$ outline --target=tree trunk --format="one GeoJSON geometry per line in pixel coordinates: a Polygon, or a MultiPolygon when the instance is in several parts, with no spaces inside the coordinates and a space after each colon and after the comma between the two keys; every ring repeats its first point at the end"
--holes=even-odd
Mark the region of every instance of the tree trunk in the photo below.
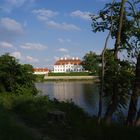
{"type": "MultiPolygon", "coordinates": [[[[131,94],[131,99],[129,107],[128,115],[127,120],[127,125],[133,125],[135,124],[135,120],[137,111],[137,107],[138,97],[140,93],[140,53],[137,59],[136,69],[135,80],[133,91],[132,96],[131,94]]],[[[140,125],[140,109],[137,115],[136,124],[136,125],[140,125]]]]}
{"type": "Polygon", "coordinates": [[[103,100],[103,95],[104,81],[104,75],[105,71],[104,73],[105,63],[105,57],[104,57],[108,42],[112,29],[111,28],[108,34],[106,39],[104,48],[102,52],[102,62],[101,77],[101,83],[99,97],[99,104],[98,119],[98,124],[100,124],[102,113],[102,106],[103,102],[102,104],[103,100]]]}
{"type": "Polygon", "coordinates": [[[112,18],[113,8],[115,1],[116,0],[112,0],[111,13],[110,12],[111,20],[111,25],[110,30],[106,38],[104,48],[102,52],[102,62],[101,77],[101,83],[99,97],[99,104],[98,119],[98,124],[100,124],[102,113],[102,109],[103,99],[103,95],[104,81],[104,76],[105,70],[104,72],[105,64],[105,52],[108,44],[109,38],[111,34],[112,30],[113,19],[112,18]]]}
{"type": "Polygon", "coordinates": [[[137,115],[136,123],[135,124],[136,126],[140,126],[140,108],[139,111],[137,115]]]}
{"type": "MultiPolygon", "coordinates": [[[[110,102],[105,115],[105,120],[107,124],[111,123],[113,114],[116,110],[118,102],[117,97],[117,89],[118,91],[117,85],[118,85],[116,81],[116,79],[112,79],[113,85],[113,94],[110,102]]],[[[120,15],[119,24],[118,31],[115,44],[114,53],[114,59],[116,62],[117,64],[118,62],[117,63],[118,59],[118,52],[120,44],[121,36],[123,22],[124,8],[126,0],[122,0],[121,2],[120,15]]],[[[117,72],[119,70],[115,69],[117,70],[114,72],[114,76],[116,71],[117,72]]]]}
{"type": "Polygon", "coordinates": [[[124,8],[126,0],[122,0],[121,3],[120,15],[119,24],[117,36],[115,44],[114,55],[115,59],[118,59],[118,51],[120,44],[121,39],[121,35],[123,23],[124,12],[124,8]]]}

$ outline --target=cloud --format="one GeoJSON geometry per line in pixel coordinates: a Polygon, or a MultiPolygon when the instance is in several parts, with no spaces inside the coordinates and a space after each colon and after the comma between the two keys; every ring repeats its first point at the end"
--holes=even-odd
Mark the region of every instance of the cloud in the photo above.
{"type": "Polygon", "coordinates": [[[59,58],[58,56],[54,56],[54,60],[56,61],[60,59],[59,58]]]}
{"type": "Polygon", "coordinates": [[[101,2],[106,2],[108,0],[95,0],[101,2]]]}
{"type": "Polygon", "coordinates": [[[17,51],[18,52],[11,52],[13,53],[9,54],[17,59],[22,59],[22,57],[21,53],[17,51]]]}
{"type": "Polygon", "coordinates": [[[58,38],[58,42],[63,43],[67,43],[72,41],[70,39],[66,39],[58,38]]]}
{"type": "Polygon", "coordinates": [[[62,58],[73,58],[68,54],[64,54],[66,55],[60,56],[62,57],[54,56],[54,60],[56,61],[62,58]]]}
{"type": "Polygon", "coordinates": [[[79,11],[81,10],[77,10],[73,12],[70,14],[72,17],[78,17],[85,20],[90,20],[91,19],[90,16],[91,13],[86,11],[85,12],[79,11]]]}
{"type": "Polygon", "coordinates": [[[10,40],[14,38],[23,34],[23,32],[24,32],[21,24],[15,20],[7,17],[3,18],[1,18],[0,21],[0,40],[10,40]]]}
{"type": "Polygon", "coordinates": [[[39,62],[39,59],[35,58],[31,56],[22,55],[19,51],[15,51],[15,52],[10,53],[10,55],[16,58],[17,59],[18,59],[23,63],[29,63],[34,64],[39,62]]]}
{"type": "Polygon", "coordinates": [[[54,21],[48,21],[47,24],[49,27],[56,29],[64,30],[69,31],[75,31],[73,30],[77,31],[80,31],[81,29],[75,25],[73,24],[62,23],[58,23],[54,21]]]}
{"type": "Polygon", "coordinates": [[[69,54],[65,54],[64,56],[63,54],[63,58],[72,58],[69,54]]]}
{"type": "Polygon", "coordinates": [[[22,45],[20,45],[20,48],[28,50],[43,50],[47,48],[46,46],[39,43],[25,43],[22,45]]]}
{"type": "Polygon", "coordinates": [[[2,9],[6,12],[11,12],[13,9],[22,7],[22,6],[26,4],[31,5],[32,3],[36,1],[37,0],[4,0],[4,4],[2,5],[2,9]]]}
{"type": "Polygon", "coordinates": [[[30,56],[26,56],[26,60],[30,63],[38,63],[40,61],[36,58],[34,58],[30,56]]]}
{"type": "Polygon", "coordinates": [[[20,7],[28,0],[6,0],[4,1],[12,7],[20,7]]]}
{"type": "Polygon", "coordinates": [[[57,51],[64,52],[68,52],[68,49],[64,48],[59,48],[59,50],[57,51]]]}
{"type": "Polygon", "coordinates": [[[6,42],[2,41],[4,42],[0,41],[0,48],[13,48],[13,45],[10,43],[6,42]]]}
{"type": "Polygon", "coordinates": [[[51,60],[47,58],[44,59],[45,62],[49,62],[51,60]]]}
{"type": "Polygon", "coordinates": [[[37,9],[33,10],[32,13],[36,15],[38,19],[43,20],[48,20],[53,17],[59,14],[57,13],[59,12],[50,11],[52,10],[42,9],[35,10],[37,9]]]}
{"type": "Polygon", "coordinates": [[[5,18],[1,18],[0,23],[0,28],[2,28],[10,32],[23,33],[23,30],[21,24],[16,21],[13,19],[7,17],[5,18]]]}
{"type": "Polygon", "coordinates": [[[24,21],[23,24],[24,27],[27,27],[28,24],[27,21],[24,21]]]}
{"type": "Polygon", "coordinates": [[[64,39],[60,38],[58,38],[58,40],[60,43],[64,43],[64,39]]]}
{"type": "Polygon", "coordinates": [[[77,31],[81,30],[80,28],[73,24],[69,24],[64,22],[63,23],[59,23],[49,19],[51,19],[51,18],[59,14],[60,13],[51,10],[45,9],[40,9],[36,10],[36,9],[31,12],[36,15],[38,19],[44,21],[47,25],[48,26],[51,28],[62,30],[72,31],[73,30],[77,30],[77,31]]]}

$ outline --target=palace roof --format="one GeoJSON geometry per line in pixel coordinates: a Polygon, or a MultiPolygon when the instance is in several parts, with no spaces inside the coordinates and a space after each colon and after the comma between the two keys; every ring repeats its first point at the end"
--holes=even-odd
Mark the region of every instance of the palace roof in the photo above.
{"type": "Polygon", "coordinates": [[[76,65],[81,65],[81,60],[77,58],[68,59],[66,58],[61,58],[60,60],[56,61],[54,65],[65,65],[69,64],[76,65]]]}

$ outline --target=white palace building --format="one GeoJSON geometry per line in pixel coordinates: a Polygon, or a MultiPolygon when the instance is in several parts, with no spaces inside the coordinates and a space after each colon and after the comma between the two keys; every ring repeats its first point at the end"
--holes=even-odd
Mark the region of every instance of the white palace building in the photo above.
{"type": "Polygon", "coordinates": [[[54,72],[55,73],[70,72],[80,72],[84,71],[84,69],[81,64],[81,60],[78,58],[60,58],[59,60],[55,62],[54,67],[53,73],[54,72]]]}
{"type": "Polygon", "coordinates": [[[40,75],[45,74],[45,75],[49,73],[49,69],[47,68],[35,68],[33,69],[34,73],[35,74],[40,75]]]}

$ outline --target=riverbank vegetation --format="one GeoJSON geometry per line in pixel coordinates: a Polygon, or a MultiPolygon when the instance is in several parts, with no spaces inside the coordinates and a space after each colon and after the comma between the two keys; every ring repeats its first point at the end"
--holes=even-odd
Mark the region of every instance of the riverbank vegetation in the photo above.
{"type": "Polygon", "coordinates": [[[85,80],[87,81],[89,80],[98,81],[98,76],[93,76],[93,73],[89,72],[77,72],[79,73],[75,72],[71,72],[69,73],[49,73],[45,78],[45,75],[41,74],[43,75],[35,75],[35,80],[36,82],[40,82],[55,81],[81,81],[85,80]]]}
{"type": "MultiPolygon", "coordinates": [[[[121,117],[121,123],[113,123],[109,126],[102,121],[100,125],[97,124],[97,120],[96,116],[90,116],[77,106],[71,101],[63,102],[59,102],[57,99],[51,100],[46,96],[39,96],[35,87],[33,83],[34,77],[32,80],[32,73],[31,69],[25,69],[20,74],[20,68],[22,65],[18,63],[16,59],[6,54],[0,57],[1,58],[10,58],[8,59],[3,59],[6,61],[0,61],[1,66],[1,77],[7,76],[8,81],[3,83],[1,82],[2,87],[5,87],[0,92],[0,133],[1,131],[0,139],[4,139],[8,140],[12,139],[17,140],[21,137],[23,137],[19,139],[29,139],[33,139],[41,140],[39,139],[60,140],[89,140],[93,139],[98,140],[105,140],[103,139],[112,140],[118,139],[122,140],[127,139],[132,139],[136,140],[140,138],[139,128],[122,126],[123,119],[121,117]],[[17,82],[17,86],[11,86],[11,90],[7,90],[6,84],[10,85],[10,78],[7,74],[2,75],[5,71],[5,67],[10,71],[9,76],[11,73],[11,65],[13,61],[17,63],[14,69],[19,70],[16,74],[12,79],[17,82]],[[23,75],[27,74],[24,78],[25,81],[28,77],[27,85],[24,87],[18,83],[18,76],[23,75]],[[15,133],[18,132],[18,134],[15,133]]],[[[22,79],[19,78],[22,82],[22,79]]]]}
{"type": "Polygon", "coordinates": [[[101,65],[101,56],[96,54],[96,53],[91,51],[87,53],[86,53],[83,58],[82,63],[81,63],[84,69],[90,72],[91,75],[98,76],[101,70],[100,63],[101,65]]]}
{"type": "Polygon", "coordinates": [[[101,80],[99,98],[99,109],[98,116],[90,116],[77,106],[71,101],[65,102],[60,102],[55,99],[51,100],[46,96],[39,96],[34,84],[35,80],[35,75],[33,75],[32,65],[22,65],[13,57],[8,54],[0,56],[0,135],[0,139],[10,140],[11,139],[30,139],[67,140],[108,140],[125,140],[123,139],[132,140],[140,140],[140,110],[138,103],[140,92],[140,45],[140,11],[138,10],[140,2],[139,0],[125,1],[127,0],[121,0],[121,2],[117,2],[113,0],[112,3],[107,4],[104,9],[100,11],[98,15],[91,15],[92,21],[92,28],[94,32],[109,31],[102,54],[102,66],[100,78],[101,80]],[[112,121],[113,115],[117,112],[122,112],[122,110],[130,101],[127,118],[121,116],[121,120],[116,123],[112,121]],[[109,99],[106,110],[103,117],[102,109],[104,97],[109,99]],[[111,49],[107,47],[109,37],[115,40],[115,42],[111,49]],[[125,57],[123,57],[122,52],[125,52],[125,57]]]}
{"type": "Polygon", "coordinates": [[[23,65],[19,63],[19,61],[15,58],[11,56],[8,53],[1,56],[0,57],[0,92],[9,92],[18,94],[29,93],[33,95],[36,95],[37,93],[37,91],[34,84],[35,80],[35,75],[33,73],[33,69],[32,65],[27,64],[23,64],[23,65]]]}
{"type": "Polygon", "coordinates": [[[130,1],[122,0],[119,2],[112,0],[112,3],[106,4],[104,8],[96,15],[91,15],[92,21],[92,26],[93,32],[101,32],[108,31],[108,35],[107,35],[103,51],[102,52],[102,66],[100,78],[101,80],[99,103],[98,121],[100,124],[102,114],[103,98],[104,96],[110,99],[104,118],[106,123],[111,124],[113,115],[116,111],[120,111],[125,108],[130,98],[131,98],[128,113],[127,121],[127,125],[136,126],[140,126],[140,112],[137,106],[138,102],[138,98],[140,94],[140,36],[140,9],[139,11],[140,1],[138,0],[128,0],[130,1]],[[108,46],[109,38],[113,39],[114,43],[110,49],[108,46]]]}
{"type": "Polygon", "coordinates": [[[0,129],[0,131],[4,131],[4,132],[0,137],[5,138],[6,140],[14,138],[14,140],[18,139],[20,134],[21,136],[24,135],[23,138],[29,139],[33,138],[34,133],[36,133],[36,135],[41,134],[40,137],[35,137],[38,139],[61,140],[66,140],[64,139],[73,140],[92,140],[90,139],[99,140],[105,140],[103,139],[112,140],[118,140],[118,139],[122,140],[126,139],[131,140],[131,139],[138,140],[140,137],[140,128],[124,127],[121,126],[115,123],[109,126],[108,126],[101,122],[100,126],[99,126],[95,117],[91,117],[87,114],[80,108],[75,105],[71,102],[58,102],[55,98],[54,100],[50,100],[47,96],[42,96],[16,95],[10,95],[6,93],[2,93],[0,97],[0,101],[1,109],[3,108],[3,111],[0,111],[0,113],[2,113],[0,121],[3,125],[5,128],[4,130],[1,124],[0,129]],[[57,112],[55,111],[60,111],[64,113],[64,116],[59,118],[52,116],[50,116],[50,112],[57,112]],[[20,120],[23,124],[27,127],[19,126],[22,128],[11,126],[13,127],[9,127],[9,123],[18,124],[20,120]],[[3,117],[6,112],[7,117],[13,116],[14,120],[14,121],[9,122],[6,117],[3,117]],[[29,135],[30,129],[30,128],[34,129],[34,132],[29,135]],[[16,131],[20,133],[16,135],[14,132],[18,129],[20,130],[16,131]],[[6,135],[10,130],[11,129],[12,129],[8,136],[6,135]],[[26,132],[24,129],[26,128],[26,132]]]}
{"type": "Polygon", "coordinates": [[[37,140],[37,138],[32,135],[30,130],[29,132],[27,128],[27,127],[24,126],[16,120],[13,116],[14,116],[12,112],[6,109],[1,105],[0,106],[0,139],[3,140],[20,140],[18,139],[25,140],[37,140]]]}
{"type": "Polygon", "coordinates": [[[44,82],[45,80],[44,81],[45,74],[39,74],[37,75],[36,73],[35,77],[35,81],[38,82],[44,82]]]}

